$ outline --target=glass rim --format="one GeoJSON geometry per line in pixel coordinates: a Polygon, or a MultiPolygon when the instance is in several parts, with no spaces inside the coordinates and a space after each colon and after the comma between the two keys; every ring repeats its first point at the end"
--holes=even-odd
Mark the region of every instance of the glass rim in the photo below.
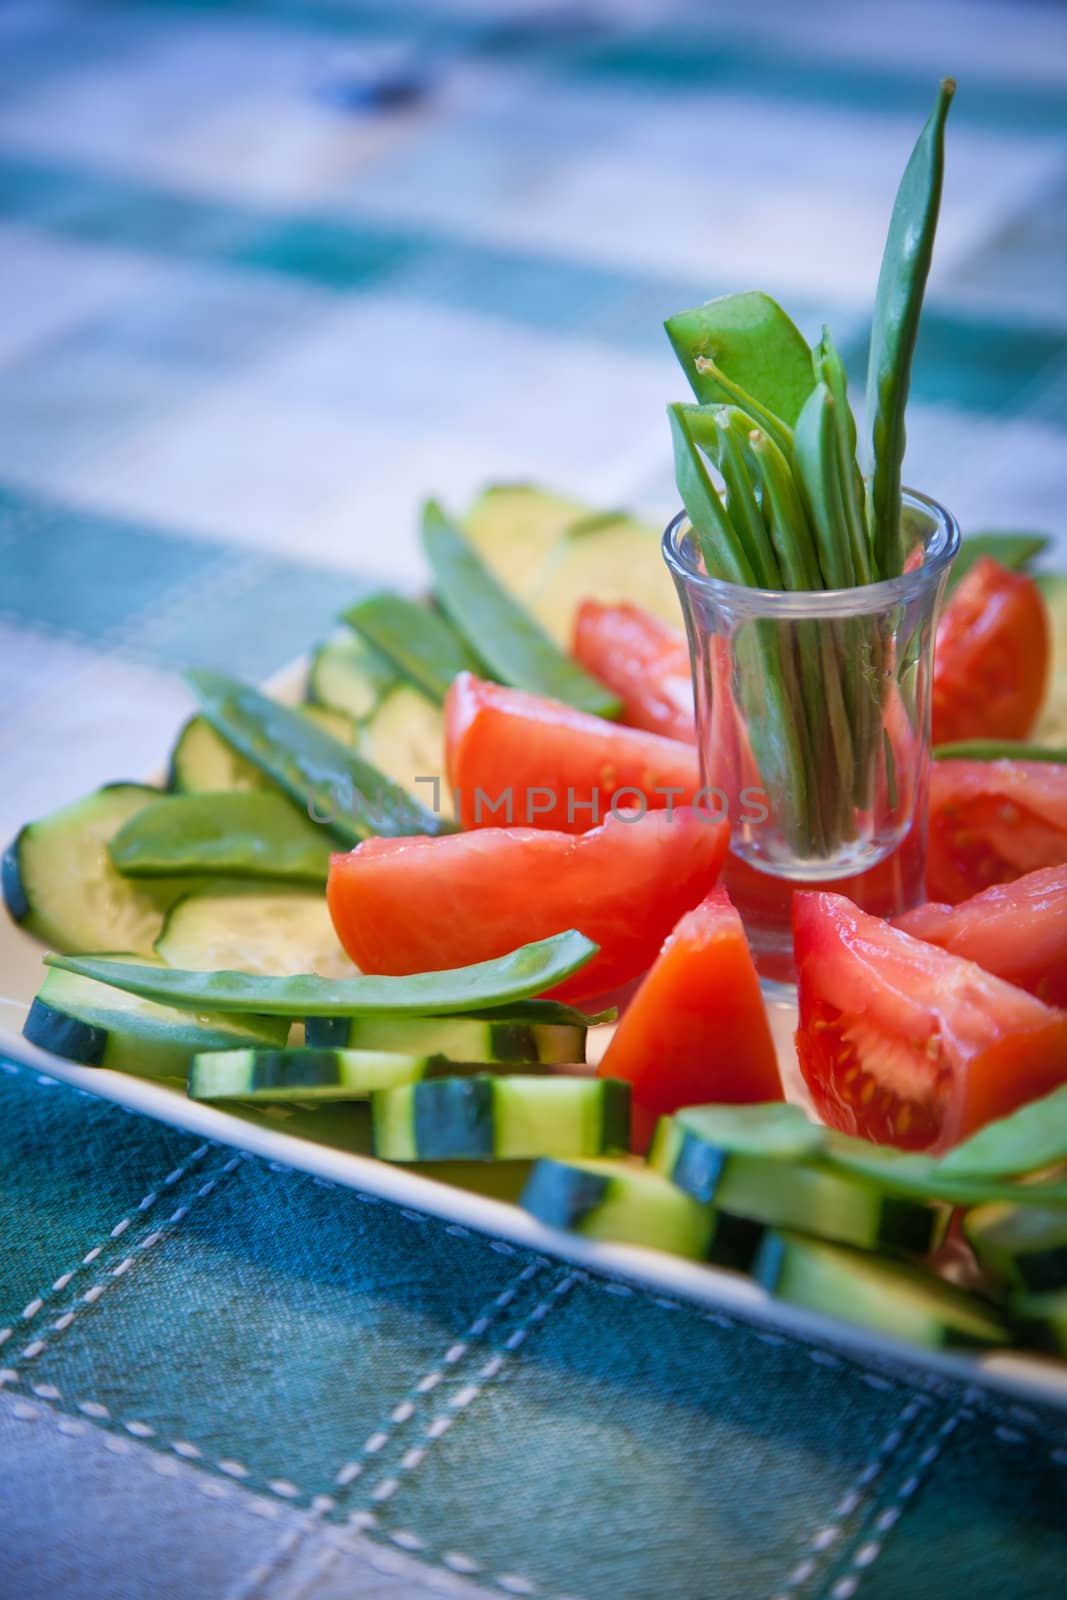
{"type": "Polygon", "coordinates": [[[691,524],[684,508],[671,519],[662,536],[662,552],[674,579],[735,610],[764,614],[772,611],[806,617],[874,613],[919,597],[937,586],[960,550],[961,536],[956,518],[945,507],[920,491],[902,488],[902,504],[925,514],[934,523],[922,565],[899,577],[847,588],[819,590],[767,589],[737,584],[700,572],[686,552],[682,541],[691,524]]]}

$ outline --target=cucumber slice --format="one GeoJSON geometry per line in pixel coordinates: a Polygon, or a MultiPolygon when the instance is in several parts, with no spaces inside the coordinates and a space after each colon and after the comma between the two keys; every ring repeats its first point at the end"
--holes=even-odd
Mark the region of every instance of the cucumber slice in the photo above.
{"type": "Polygon", "coordinates": [[[887,1260],[789,1232],[770,1232],[764,1240],[753,1268],[753,1276],[778,1299],[825,1315],[850,1321],[928,1347],[1003,1345],[1009,1342],[1008,1330],[988,1303],[916,1266],[887,1260]]]}
{"type": "Polygon", "coordinates": [[[970,1210],[963,1219],[963,1231],[981,1267],[994,1277],[1019,1288],[1037,1293],[1067,1288],[1067,1211],[1029,1207],[1014,1207],[1008,1204],[991,1204],[970,1210]]]}
{"type": "Polygon", "coordinates": [[[445,732],[443,711],[416,688],[401,683],[387,693],[366,723],[358,730],[356,747],[361,755],[388,778],[402,787],[422,804],[444,811],[451,810],[450,788],[444,775],[445,757],[445,732]]]}
{"type": "Polygon", "coordinates": [[[551,550],[571,525],[590,516],[592,507],[531,485],[492,485],[478,497],[463,520],[463,530],[492,573],[519,598],[527,599],[551,550]]]}
{"type": "Polygon", "coordinates": [[[24,1023],[23,1036],[36,1045],[68,1060],[148,1076],[185,1077],[191,1057],[198,1052],[229,1051],[252,1045],[284,1045],[288,1030],[287,1019],[251,1016],[192,1015],[139,998],[105,984],[56,969],[50,969],[24,1023]]]}
{"type": "MultiPolygon", "coordinates": [[[[186,793],[259,790],[274,791],[277,787],[268,776],[230,745],[211,725],[205,717],[197,715],[186,721],[171,752],[168,785],[171,790],[186,793]]],[[[337,710],[318,706],[306,706],[299,709],[309,720],[346,744],[351,744],[353,739],[352,720],[337,710]]]]}
{"type": "Polygon", "coordinates": [[[643,1245],[697,1260],[708,1260],[745,1271],[751,1268],[765,1231],[761,1224],[735,1218],[692,1199],[660,1175],[639,1164],[615,1160],[538,1160],[519,1204],[544,1223],[602,1241],[643,1245]]]}
{"type": "MultiPolygon", "coordinates": [[[[713,1203],[727,1212],[773,1226],[794,1227],[816,1236],[863,1248],[925,1255],[937,1248],[944,1236],[950,1214],[949,1207],[889,1195],[865,1177],[833,1169],[813,1157],[789,1160],[776,1156],[752,1155],[722,1148],[678,1118],[661,1122],[649,1154],[650,1164],[695,1199],[713,1203]]],[[[802,1139],[805,1130],[791,1118],[782,1118],[782,1137],[802,1139]]]]}
{"type": "Polygon", "coordinates": [[[279,879],[325,885],[332,845],[325,833],[278,793],[225,792],[214,794],[165,795],[140,808],[120,829],[109,845],[112,862],[126,877],[188,876],[207,877],[221,875],[259,879],[279,879]]]}
{"type": "Polygon", "coordinates": [[[339,630],[314,650],[310,666],[307,698],[313,707],[345,714],[352,721],[361,721],[373,713],[382,698],[397,682],[397,673],[391,664],[369,643],[346,627],[339,630]]]}
{"type": "Polygon", "coordinates": [[[309,1046],[394,1051],[419,1055],[434,1054],[456,1062],[525,1064],[532,1070],[534,1064],[584,1063],[587,1032],[585,1026],[469,1017],[430,1017],[396,1018],[360,1016],[347,1018],[306,1018],[305,1035],[309,1046]]]}
{"type": "Polygon", "coordinates": [[[217,1051],[195,1056],[189,1071],[188,1092],[192,1099],[210,1101],[223,1099],[309,1102],[367,1100],[373,1090],[388,1089],[420,1080],[430,1069],[433,1058],[362,1050],[292,1049],[268,1050],[249,1049],[217,1051]]]}
{"type": "Polygon", "coordinates": [[[325,977],[352,977],[356,971],[338,942],[323,895],[279,888],[270,890],[219,882],[182,898],[171,908],[155,946],[156,953],[168,966],[207,972],[223,970],[279,977],[315,972],[325,977]]]}
{"type": "Polygon", "coordinates": [[[1032,1341],[1053,1352],[1067,1356],[1067,1289],[1062,1288],[1044,1293],[1017,1294],[1012,1297],[1011,1309],[1032,1341]]]}
{"type": "Polygon", "coordinates": [[[577,610],[584,600],[593,597],[606,604],[633,602],[680,632],[683,622],[672,579],[660,552],[660,532],[627,516],[614,513],[590,517],[566,530],[549,553],[529,593],[528,605],[548,634],[564,649],[570,649],[577,610]]]}
{"type": "Polygon", "coordinates": [[[552,1077],[478,1077],[429,1080],[371,1095],[375,1153],[384,1159],[401,1161],[531,1159],[541,1156],[586,1156],[625,1151],[629,1133],[629,1086],[617,1080],[552,1077]]]}
{"type": "Polygon", "coordinates": [[[442,704],[454,678],[466,670],[484,676],[485,667],[443,615],[425,605],[388,591],[380,591],[359,602],[345,614],[345,620],[373,646],[377,648],[414,687],[435,704],[442,704]]]}
{"type": "Polygon", "coordinates": [[[106,950],[149,954],[161,929],[165,910],[190,887],[187,880],[158,880],[141,885],[124,878],[114,867],[107,846],[127,820],[159,797],[159,790],[139,784],[112,784],[23,828],[4,854],[0,879],[5,904],[11,917],[51,947],[70,954],[106,950]]]}

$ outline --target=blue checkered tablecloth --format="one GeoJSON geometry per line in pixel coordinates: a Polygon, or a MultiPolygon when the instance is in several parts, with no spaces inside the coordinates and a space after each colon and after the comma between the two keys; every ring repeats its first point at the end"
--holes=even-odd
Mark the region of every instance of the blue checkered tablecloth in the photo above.
{"type": "MultiPolygon", "coordinates": [[[[940,237],[913,383],[907,480],[950,505],[967,530],[1000,525],[1067,532],[1067,7],[1035,0],[742,3],[235,0],[231,3],[3,0],[0,24],[0,815],[3,831],[104,781],[158,766],[189,703],[176,673],[190,661],[261,677],[303,651],[370,576],[418,583],[415,506],[426,493],[461,507],[486,480],[531,480],[665,520],[675,504],[663,407],[683,386],[659,326],[665,314],[732,288],[766,287],[813,336],[828,321],[858,378],[888,212],[901,168],[943,72],[957,75],[940,237]]],[[[0,1596],[86,1600],[341,1600],[341,1596],[532,1595],[547,1600],[947,1599],[966,1592],[1029,1600],[1063,1592],[1067,1435],[1062,1418],[717,1318],[196,1140],[0,1062],[0,1596]]]]}

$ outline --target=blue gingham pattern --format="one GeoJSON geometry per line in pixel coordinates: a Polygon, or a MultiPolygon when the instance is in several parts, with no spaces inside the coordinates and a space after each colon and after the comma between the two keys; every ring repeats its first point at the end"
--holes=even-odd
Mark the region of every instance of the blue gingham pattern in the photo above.
{"type": "MultiPolygon", "coordinates": [[[[720,3],[289,0],[141,4],[8,0],[0,9],[0,818],[3,831],[96,785],[159,766],[189,701],[176,673],[191,662],[263,677],[305,649],[368,578],[420,583],[414,512],[426,493],[460,508],[486,480],[530,480],[665,521],[675,503],[663,406],[684,388],[659,326],[668,313],[727,290],[760,285],[779,297],[811,337],[826,320],[861,383],[869,311],[893,188],[943,71],[957,75],[942,220],[913,387],[907,479],[952,507],[966,530],[1008,525],[1067,533],[1067,9],[1035,0],[720,3]]],[[[267,1600],[431,1594],[701,1600],[706,1595],[944,1599],[981,1580],[1007,1600],[1038,1600],[1062,1580],[1063,1424],[1053,1418],[712,1320],[667,1302],[335,1192],[84,1100],[9,1063],[0,1081],[4,1120],[0,1313],[0,1456],[13,1505],[0,1546],[0,1593],[267,1600]]]]}

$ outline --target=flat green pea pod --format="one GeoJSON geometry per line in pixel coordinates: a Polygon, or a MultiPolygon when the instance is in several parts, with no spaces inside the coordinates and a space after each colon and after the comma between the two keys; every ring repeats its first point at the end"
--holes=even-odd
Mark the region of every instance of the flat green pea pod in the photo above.
{"type": "Polygon", "coordinates": [[[202,670],[186,674],[199,699],[203,715],[215,730],[325,829],[350,846],[375,833],[391,837],[419,834],[434,835],[455,830],[451,821],[428,810],[345,745],[311,723],[307,717],[264,696],[250,686],[216,673],[202,670]]]}
{"type": "Polygon", "coordinates": [[[445,618],[427,607],[396,593],[380,591],[366,597],[345,612],[343,619],[392,663],[407,680],[438,704],[442,703],[454,678],[466,670],[486,677],[487,669],[445,618]]]}
{"type": "Polygon", "coordinates": [[[768,589],[783,588],[783,573],[757,498],[758,478],[754,479],[749,467],[748,448],[751,420],[738,408],[720,405],[712,410],[708,423],[706,448],[722,476],[726,491],[726,511],[745,549],[759,586],[768,589]]]}
{"type": "Polygon", "coordinates": [[[286,1017],[433,1014],[447,1015],[481,1010],[531,998],[559,984],[586,965],[598,953],[598,946],[574,929],[520,947],[503,956],[464,967],[403,976],[366,975],[334,980],[311,974],[277,978],[232,971],[196,971],[139,965],[98,957],[74,958],[48,954],[45,963],[182,1010],[252,1013],[286,1017]]]}
{"type": "Polygon", "coordinates": [[[424,550],[433,572],[435,594],[445,614],[493,676],[505,684],[562,701],[580,710],[606,717],[618,717],[623,706],[617,697],[561,650],[533,616],[499,583],[468,539],[446,518],[436,503],[430,502],[424,507],[422,537],[424,550]]]}
{"type": "Polygon", "coordinates": [[[665,324],[667,334],[698,400],[704,403],[734,398],[723,394],[719,385],[720,374],[747,393],[758,405],[792,428],[814,385],[810,352],[802,335],[781,307],[762,291],[751,291],[719,297],[695,309],[672,316],[665,324]]]}
{"type": "Polygon", "coordinates": [[[759,428],[751,428],[748,435],[748,450],[757,470],[762,494],[762,507],[786,588],[805,592],[817,589],[820,583],[817,551],[806,511],[786,457],[770,434],[759,428]]]}
{"type": "Polygon", "coordinates": [[[937,760],[995,761],[1006,760],[1067,765],[1067,747],[1047,746],[1030,742],[978,739],[942,745],[934,748],[931,755],[937,760]]]}
{"type": "Polygon", "coordinates": [[[866,516],[864,483],[856,459],[857,429],[848,398],[847,375],[843,361],[833,341],[829,328],[824,326],[820,342],[813,352],[814,370],[819,381],[825,384],[834,401],[833,413],[838,471],[838,481],[843,515],[847,528],[857,583],[866,584],[880,576],[873,565],[866,516]]]}
{"type": "Polygon", "coordinates": [[[940,206],[944,159],[944,127],[956,84],[948,77],[941,82],[937,103],[917,142],[901,180],[893,210],[876,292],[869,354],[866,395],[866,421],[870,450],[871,473],[868,483],[868,520],[877,571],[885,578],[900,574],[905,556],[901,536],[901,475],[905,446],[905,415],[912,361],[940,206]]]}
{"type": "Polygon", "coordinates": [[[335,840],[277,792],[233,791],[207,794],[166,795],[140,809],[116,834],[108,846],[114,866],[127,877],[223,876],[237,878],[271,879],[324,885],[335,840]]]}
{"type": "Polygon", "coordinates": [[[700,407],[676,403],[667,407],[674,451],[676,481],[709,576],[741,586],[757,587],[757,580],[752,564],[725,508],[704,461],[700,440],[714,439],[716,431],[711,413],[700,407]]]}
{"type": "Polygon", "coordinates": [[[953,563],[946,585],[946,594],[950,593],[979,559],[987,555],[1011,570],[1025,571],[1034,559],[1045,551],[1052,542],[1051,536],[1037,532],[997,531],[976,532],[963,539],[960,550],[953,563]]]}
{"type": "Polygon", "coordinates": [[[837,425],[835,401],[827,385],[820,382],[812,392],[798,420],[794,435],[794,469],[801,486],[811,522],[816,531],[822,576],[826,589],[852,588],[857,581],[840,482],[837,448],[837,425]]]}

